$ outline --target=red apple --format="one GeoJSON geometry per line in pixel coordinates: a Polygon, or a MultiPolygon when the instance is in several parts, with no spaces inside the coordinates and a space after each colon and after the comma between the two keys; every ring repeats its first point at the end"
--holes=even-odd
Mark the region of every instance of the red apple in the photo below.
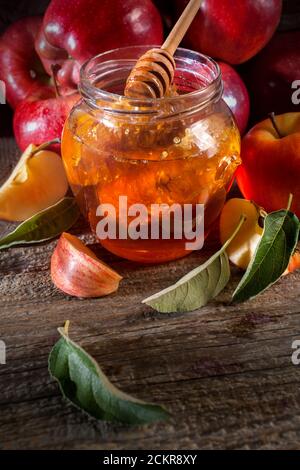
{"type": "Polygon", "coordinates": [[[246,87],[243,81],[239,75],[234,68],[227,64],[219,61],[219,65],[221,70],[224,87],[223,98],[226,103],[231,110],[234,116],[241,134],[243,135],[246,130],[249,117],[250,109],[250,104],[249,95],[246,87]]]}
{"type": "MultiPolygon", "coordinates": [[[[236,1],[228,0],[208,0],[203,2],[197,15],[186,35],[184,40],[184,44],[192,49],[222,60],[231,64],[237,64],[245,62],[256,54],[265,46],[272,36],[275,31],[280,20],[282,5],[282,0],[240,0],[236,1]]],[[[178,17],[189,0],[175,0],[177,11],[176,19],[178,17]]]]}
{"type": "Polygon", "coordinates": [[[248,64],[246,64],[244,72],[245,80],[252,97],[251,103],[253,106],[253,115],[256,120],[264,118],[272,111],[279,114],[292,111],[300,111],[300,94],[295,87],[300,88],[300,82],[294,83],[300,80],[300,30],[288,32],[277,33],[263,51],[248,64]],[[294,92],[295,99],[291,100],[294,92]],[[294,88],[291,87],[295,83],[294,88]]]}
{"type": "Polygon", "coordinates": [[[34,42],[43,20],[39,17],[24,18],[9,26],[0,39],[0,79],[4,81],[6,85],[6,98],[8,103],[14,108],[24,99],[30,94],[44,88],[49,82],[50,78],[46,73],[38,56],[35,51],[34,42]]]}
{"type": "Polygon", "coordinates": [[[162,21],[159,13],[151,0],[52,0],[45,14],[42,28],[36,42],[36,49],[43,62],[46,69],[49,73],[51,64],[62,66],[57,76],[58,82],[68,87],[78,83],[80,66],[91,57],[104,51],[124,46],[150,44],[161,44],[163,37],[162,21]]]}
{"type": "MultiPolygon", "coordinates": [[[[15,111],[13,123],[15,138],[19,147],[23,151],[31,144],[38,145],[56,138],[60,138],[65,121],[73,105],[79,100],[79,95],[75,93],[67,96],[57,97],[53,89],[49,87],[48,89],[44,89],[40,92],[19,104],[15,111]]],[[[55,151],[60,151],[60,146],[56,145],[51,147],[55,151]]]]}
{"type": "Polygon", "coordinates": [[[253,127],[243,139],[241,151],[242,165],[238,168],[236,176],[239,187],[245,198],[253,200],[260,206],[264,207],[268,212],[281,209],[287,206],[289,194],[293,194],[293,200],[292,209],[300,218],[300,113],[288,113],[275,117],[275,127],[270,119],[265,120],[253,127]]]}

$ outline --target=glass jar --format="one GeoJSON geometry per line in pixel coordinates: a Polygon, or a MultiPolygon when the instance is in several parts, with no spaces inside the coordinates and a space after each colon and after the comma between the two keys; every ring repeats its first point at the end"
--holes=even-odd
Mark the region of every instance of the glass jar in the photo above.
{"type": "MultiPolygon", "coordinates": [[[[112,205],[117,210],[110,216],[116,224],[118,235],[133,217],[119,208],[120,196],[126,196],[128,207],[141,203],[148,211],[138,224],[144,229],[150,222],[153,204],[159,204],[163,207],[204,204],[204,230],[206,235],[222,209],[236,169],[240,162],[240,136],[230,110],[222,99],[222,82],[219,67],[211,58],[186,49],[178,49],[175,55],[176,67],[173,93],[161,99],[131,99],[123,96],[126,79],[137,60],[150,46],[135,46],[113,50],[95,57],[85,64],[81,71],[80,91],[83,99],[73,108],[65,125],[62,140],[62,156],[70,185],[82,211],[88,220],[93,231],[97,232],[98,222],[108,215],[97,208],[112,205]]],[[[182,257],[188,253],[185,236],[178,238],[171,229],[169,240],[163,236],[142,238],[119,236],[111,232],[100,240],[103,246],[116,255],[139,262],[158,263],[182,257]]]]}

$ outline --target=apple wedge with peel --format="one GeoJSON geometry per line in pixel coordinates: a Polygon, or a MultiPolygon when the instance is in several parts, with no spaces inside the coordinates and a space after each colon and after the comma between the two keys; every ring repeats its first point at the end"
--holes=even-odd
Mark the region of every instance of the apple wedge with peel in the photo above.
{"type": "Polygon", "coordinates": [[[122,277],[103,262],[78,238],[68,233],[64,232],[60,238],[51,259],[51,274],[52,280],[56,287],[65,293],[72,296],[84,298],[93,297],[99,297],[111,294],[117,290],[122,277]]]}
{"type": "Polygon", "coordinates": [[[49,142],[38,147],[31,145],[25,150],[9,178],[0,188],[0,219],[11,221],[23,221],[31,217],[38,212],[56,203],[65,196],[68,189],[68,183],[61,157],[56,153],[45,149],[53,142],[49,142]]]}
{"type": "Polygon", "coordinates": [[[228,246],[226,251],[231,262],[235,265],[244,270],[246,270],[254,254],[263,234],[263,229],[259,223],[260,218],[265,214],[263,210],[252,201],[236,198],[231,198],[224,206],[220,216],[220,241],[223,244],[229,239],[237,226],[241,217],[245,215],[246,219],[243,225],[233,240],[228,246]]]}

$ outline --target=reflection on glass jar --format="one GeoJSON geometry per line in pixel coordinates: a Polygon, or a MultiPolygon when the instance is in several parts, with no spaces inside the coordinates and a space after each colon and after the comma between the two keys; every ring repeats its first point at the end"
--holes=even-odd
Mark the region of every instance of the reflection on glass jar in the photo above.
{"type": "MultiPolygon", "coordinates": [[[[148,49],[142,46],[119,49],[102,54],[89,61],[82,69],[80,88],[83,99],[72,111],[65,125],[62,142],[62,154],[69,181],[80,206],[94,232],[101,217],[96,215],[99,204],[110,204],[115,207],[117,233],[121,225],[128,226],[132,217],[119,211],[119,197],[126,196],[128,205],[143,204],[146,208],[146,216],[140,219],[140,225],[150,226],[153,203],[167,206],[191,204],[195,209],[197,204],[204,204],[204,225],[206,234],[220,213],[237,167],[240,163],[240,136],[230,111],[222,99],[222,84],[218,65],[208,57],[185,49],[178,49],[175,56],[176,62],[175,85],[170,96],[157,100],[130,99],[123,96],[126,79],[135,62],[148,49]]],[[[181,257],[188,253],[185,236],[180,239],[175,237],[171,226],[171,237],[165,240],[161,235],[158,239],[137,239],[113,237],[101,240],[102,245],[115,254],[135,261],[157,263],[181,257]]]]}

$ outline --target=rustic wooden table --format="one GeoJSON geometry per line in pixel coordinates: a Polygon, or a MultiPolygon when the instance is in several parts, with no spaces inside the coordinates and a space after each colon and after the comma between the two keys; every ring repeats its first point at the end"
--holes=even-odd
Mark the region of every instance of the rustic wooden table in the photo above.
{"type": "MultiPolygon", "coordinates": [[[[0,367],[0,449],[214,449],[227,448],[258,449],[300,448],[300,368],[291,364],[292,341],[300,337],[300,272],[290,275],[256,299],[237,306],[228,305],[230,296],[239,276],[234,275],[232,281],[218,299],[199,311],[183,314],[159,314],[140,303],[142,299],[168,285],[209,256],[217,248],[211,239],[204,250],[179,261],[155,267],[141,267],[112,256],[96,244],[91,245],[98,255],[125,276],[118,292],[106,298],[90,300],[80,300],[63,295],[52,284],[49,273],[50,257],[56,242],[33,247],[15,248],[0,252],[0,338],[7,344],[7,364],[0,367]],[[167,423],[134,428],[98,422],[89,418],[66,403],[62,398],[57,385],[48,375],[47,360],[50,349],[58,338],[56,328],[62,325],[67,318],[71,321],[70,333],[96,358],[114,383],[124,390],[140,398],[165,405],[172,414],[172,419],[167,423]]],[[[9,173],[18,155],[14,142],[8,139],[1,142],[0,167],[3,178],[9,173]]],[[[0,229],[1,234],[12,228],[1,222],[0,229]]],[[[73,231],[76,235],[83,232],[78,225],[73,231]]],[[[93,243],[92,237],[86,232],[84,239],[93,243]]]]}

